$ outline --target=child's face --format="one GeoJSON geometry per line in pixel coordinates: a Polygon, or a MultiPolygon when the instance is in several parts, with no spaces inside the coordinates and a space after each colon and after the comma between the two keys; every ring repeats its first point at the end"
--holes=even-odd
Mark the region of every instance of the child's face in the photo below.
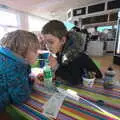
{"type": "Polygon", "coordinates": [[[47,43],[48,47],[52,53],[56,53],[61,51],[63,44],[62,44],[60,39],[55,36],[54,36],[51,34],[46,34],[45,33],[44,38],[47,43]]]}
{"type": "Polygon", "coordinates": [[[28,50],[26,57],[26,59],[29,63],[30,64],[34,64],[36,61],[36,57],[37,59],[38,54],[37,50],[30,50],[32,49],[28,50]]]}

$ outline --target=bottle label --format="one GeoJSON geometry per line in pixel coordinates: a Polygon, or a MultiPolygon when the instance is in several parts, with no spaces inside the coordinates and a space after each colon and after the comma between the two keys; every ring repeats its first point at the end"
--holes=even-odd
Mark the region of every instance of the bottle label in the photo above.
{"type": "Polygon", "coordinates": [[[52,72],[50,71],[44,71],[44,78],[48,79],[51,78],[52,78],[52,72]]]}

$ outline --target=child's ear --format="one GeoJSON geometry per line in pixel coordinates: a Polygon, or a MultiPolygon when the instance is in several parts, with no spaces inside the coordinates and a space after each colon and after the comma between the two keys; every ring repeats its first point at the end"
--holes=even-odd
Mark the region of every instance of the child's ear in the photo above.
{"type": "Polygon", "coordinates": [[[67,39],[65,36],[63,37],[62,38],[62,44],[65,44],[67,39]]]}

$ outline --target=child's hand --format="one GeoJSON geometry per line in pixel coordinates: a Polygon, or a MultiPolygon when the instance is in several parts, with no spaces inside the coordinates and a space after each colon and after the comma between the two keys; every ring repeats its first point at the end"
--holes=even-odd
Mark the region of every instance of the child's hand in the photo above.
{"type": "Polygon", "coordinates": [[[41,82],[45,81],[44,80],[43,74],[38,74],[37,77],[37,79],[41,82]]]}
{"type": "Polygon", "coordinates": [[[35,84],[43,84],[44,80],[43,75],[42,74],[38,74],[35,80],[35,84]]]}
{"type": "Polygon", "coordinates": [[[56,64],[57,66],[57,62],[56,58],[52,57],[54,56],[49,56],[49,65],[53,68],[55,68],[56,64]]]}
{"type": "Polygon", "coordinates": [[[35,77],[34,84],[40,84],[41,82],[36,78],[35,77]]]}
{"type": "Polygon", "coordinates": [[[34,82],[34,84],[39,84],[43,83],[44,80],[43,75],[39,74],[35,77],[36,76],[30,76],[30,80],[34,82]]]}

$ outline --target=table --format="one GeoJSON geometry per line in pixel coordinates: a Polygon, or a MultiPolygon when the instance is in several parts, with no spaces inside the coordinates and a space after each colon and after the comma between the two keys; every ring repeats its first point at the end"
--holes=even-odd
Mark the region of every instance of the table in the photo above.
{"type": "MultiPolygon", "coordinates": [[[[57,117],[57,120],[120,120],[120,89],[114,89],[111,91],[102,89],[102,86],[97,86],[99,85],[94,86],[92,89],[79,86],[75,87],[71,87],[66,85],[62,85],[61,88],[67,89],[71,89],[77,91],[79,96],[95,103],[98,100],[104,100],[105,104],[104,106],[100,106],[101,108],[105,110],[105,112],[102,112],[94,107],[88,104],[84,101],[83,100],[77,101],[74,100],[69,98],[70,97],[66,97],[61,108],[57,117]],[[109,112],[106,112],[110,110],[113,110],[109,112]],[[111,97],[115,96],[114,97],[114,98],[111,97]],[[107,108],[109,109],[106,109],[107,108]]],[[[42,108],[43,106],[48,100],[51,96],[52,94],[48,92],[49,93],[47,93],[41,89],[44,88],[40,85],[36,86],[38,87],[35,87],[33,92],[29,100],[25,103],[20,106],[11,105],[7,110],[10,113],[14,116],[15,120],[51,120],[54,118],[48,118],[48,117],[43,115],[42,113],[43,109],[42,108]]]]}

